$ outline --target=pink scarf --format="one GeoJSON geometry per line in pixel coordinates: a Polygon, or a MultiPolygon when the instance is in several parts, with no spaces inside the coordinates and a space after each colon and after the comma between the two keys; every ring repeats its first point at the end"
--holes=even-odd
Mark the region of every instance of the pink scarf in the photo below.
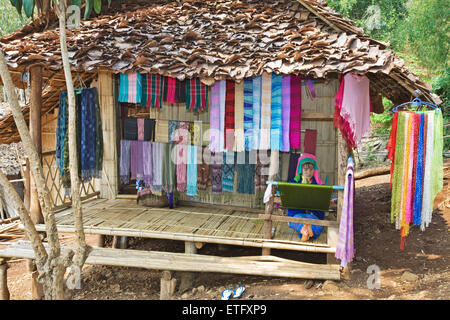
{"type": "Polygon", "coordinates": [[[301,76],[291,75],[290,90],[290,133],[289,131],[290,148],[297,149],[301,149],[301,99],[301,76]]]}

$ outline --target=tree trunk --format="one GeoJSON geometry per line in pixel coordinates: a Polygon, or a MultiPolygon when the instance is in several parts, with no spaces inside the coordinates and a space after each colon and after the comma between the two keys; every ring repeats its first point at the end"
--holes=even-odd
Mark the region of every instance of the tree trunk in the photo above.
{"type": "Polygon", "coordinates": [[[69,146],[69,164],[71,183],[71,194],[72,206],[75,220],[74,222],[76,233],[76,244],[77,242],[76,252],[73,263],[81,270],[89,252],[89,249],[86,244],[82,218],[82,212],[80,190],[80,182],[78,174],[78,160],[76,139],[77,135],[76,126],[76,115],[75,96],[70,65],[66,40],[66,18],[65,14],[66,10],[66,5],[65,0],[60,0],[58,6],[57,13],[59,18],[60,40],[61,53],[63,64],[68,96],[68,104],[69,122],[68,126],[69,146]]]}

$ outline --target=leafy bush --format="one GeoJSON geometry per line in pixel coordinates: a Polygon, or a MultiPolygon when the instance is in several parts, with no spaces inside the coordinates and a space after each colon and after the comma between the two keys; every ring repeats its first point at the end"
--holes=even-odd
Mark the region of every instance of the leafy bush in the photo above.
{"type": "Polygon", "coordinates": [[[13,32],[13,31],[22,27],[30,22],[30,19],[23,16],[19,15],[15,7],[11,5],[10,0],[0,0],[0,36],[2,36],[13,32]]]}
{"type": "MultiPolygon", "coordinates": [[[[450,68],[448,65],[445,69],[441,70],[439,77],[433,82],[433,92],[440,96],[442,100],[442,104],[440,105],[443,115],[444,120],[444,124],[446,123],[450,123],[450,68]]],[[[450,151],[450,138],[446,138],[448,139],[444,139],[444,151],[450,151]]],[[[444,136],[450,135],[450,127],[444,127],[444,136]]]]}

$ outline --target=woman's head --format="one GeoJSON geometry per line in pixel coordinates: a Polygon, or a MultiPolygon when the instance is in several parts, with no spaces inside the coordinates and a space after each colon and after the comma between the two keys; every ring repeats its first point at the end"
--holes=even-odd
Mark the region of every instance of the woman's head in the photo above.
{"type": "Polygon", "coordinates": [[[315,168],[313,163],[311,162],[306,162],[302,164],[302,176],[309,180],[313,177],[315,168]]]}

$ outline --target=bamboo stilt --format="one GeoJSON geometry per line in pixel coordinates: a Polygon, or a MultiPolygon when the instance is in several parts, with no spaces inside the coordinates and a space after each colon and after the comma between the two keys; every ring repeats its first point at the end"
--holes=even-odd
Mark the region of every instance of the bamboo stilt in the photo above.
{"type": "Polygon", "coordinates": [[[0,259],[0,300],[8,300],[10,299],[10,295],[7,284],[7,272],[8,266],[5,260],[4,259],[0,259]]]}
{"type": "MultiPolygon", "coordinates": [[[[193,287],[194,281],[195,273],[189,272],[183,272],[179,289],[179,292],[182,293],[189,289],[193,287]]],[[[197,249],[194,242],[186,241],[185,242],[185,253],[188,254],[195,254],[197,253],[197,249]]]]}

